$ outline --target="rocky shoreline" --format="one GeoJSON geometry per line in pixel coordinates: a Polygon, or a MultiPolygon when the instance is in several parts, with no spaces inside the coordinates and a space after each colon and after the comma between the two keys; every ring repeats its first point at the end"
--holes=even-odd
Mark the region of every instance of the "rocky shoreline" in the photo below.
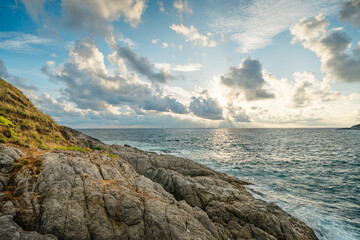
{"type": "Polygon", "coordinates": [[[0,185],[1,194],[0,239],[317,239],[312,229],[277,206],[254,198],[245,188],[248,183],[223,173],[218,172],[188,159],[142,151],[129,146],[107,145],[95,139],[69,128],[65,128],[70,141],[78,146],[95,150],[88,152],[61,150],[38,150],[34,153],[15,146],[2,144],[0,148],[0,185]],[[24,159],[29,159],[27,165],[20,168],[16,165],[24,159]]]}

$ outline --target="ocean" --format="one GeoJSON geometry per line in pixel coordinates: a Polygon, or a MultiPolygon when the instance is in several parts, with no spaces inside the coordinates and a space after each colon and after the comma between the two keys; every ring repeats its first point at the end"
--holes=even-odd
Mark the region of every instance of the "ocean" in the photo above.
{"type": "Polygon", "coordinates": [[[160,154],[170,154],[191,159],[218,171],[224,172],[255,184],[247,187],[254,197],[275,203],[313,228],[319,238],[332,240],[347,239],[360,239],[360,130],[316,129],[155,129],[81,129],[79,130],[108,144],[126,144],[147,151],[156,152],[160,154]]]}

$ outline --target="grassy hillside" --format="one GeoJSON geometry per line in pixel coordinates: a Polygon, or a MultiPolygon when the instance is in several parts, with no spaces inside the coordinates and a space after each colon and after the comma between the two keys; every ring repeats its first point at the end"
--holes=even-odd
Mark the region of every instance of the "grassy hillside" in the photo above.
{"type": "Polygon", "coordinates": [[[70,142],[65,139],[64,134],[65,135],[63,127],[56,124],[56,122],[49,116],[36,109],[29,99],[24,96],[22,92],[5,81],[0,78],[0,142],[7,143],[13,143],[19,145],[28,147],[49,148],[54,148],[60,146],[68,146],[70,142]]]}

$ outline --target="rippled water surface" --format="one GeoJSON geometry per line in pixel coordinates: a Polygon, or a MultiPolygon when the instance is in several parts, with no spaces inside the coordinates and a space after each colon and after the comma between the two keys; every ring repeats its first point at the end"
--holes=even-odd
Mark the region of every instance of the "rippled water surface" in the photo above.
{"type": "Polygon", "coordinates": [[[248,188],[255,196],[270,202],[275,202],[287,211],[304,221],[313,228],[320,239],[360,239],[360,130],[312,129],[163,129],[124,129],[98,130],[80,130],[108,144],[127,144],[148,151],[153,151],[164,154],[171,154],[192,159],[216,170],[224,172],[255,184],[248,188]]]}

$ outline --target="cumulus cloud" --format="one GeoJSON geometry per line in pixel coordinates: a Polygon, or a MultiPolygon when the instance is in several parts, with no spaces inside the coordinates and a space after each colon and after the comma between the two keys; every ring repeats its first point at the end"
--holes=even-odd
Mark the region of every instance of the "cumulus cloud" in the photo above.
{"type": "Polygon", "coordinates": [[[251,122],[250,119],[250,118],[247,114],[245,109],[239,106],[234,106],[231,102],[227,107],[227,119],[229,119],[233,121],[234,122],[251,122]]]}
{"type": "Polygon", "coordinates": [[[339,82],[360,82],[360,57],[356,47],[351,55],[347,52],[351,47],[351,39],[346,33],[335,29],[328,30],[326,29],[329,25],[328,21],[325,19],[324,15],[319,15],[311,19],[304,18],[297,23],[293,24],[290,30],[291,33],[294,37],[292,41],[294,43],[298,41],[306,48],[314,52],[320,58],[322,71],[327,74],[326,79],[339,82]]]}
{"type": "Polygon", "coordinates": [[[182,24],[177,24],[179,25],[173,24],[170,27],[173,31],[184,36],[186,40],[186,42],[190,42],[194,45],[196,46],[198,45],[204,47],[214,47],[217,45],[215,41],[209,39],[209,37],[205,35],[200,34],[194,26],[192,25],[189,27],[187,27],[182,24]]]}
{"type": "Polygon", "coordinates": [[[109,45],[113,48],[116,53],[116,57],[120,59],[124,59],[127,64],[135,71],[140,74],[146,77],[153,82],[165,83],[176,78],[170,74],[166,69],[161,69],[160,72],[155,72],[155,65],[150,62],[148,58],[139,56],[128,47],[119,46],[112,36],[108,40],[109,45]]]}
{"type": "Polygon", "coordinates": [[[183,13],[190,14],[194,13],[193,12],[193,10],[192,10],[190,5],[189,5],[187,0],[175,0],[173,3],[173,7],[177,10],[180,17],[181,19],[183,14],[183,13]]]}
{"type": "Polygon", "coordinates": [[[29,85],[27,84],[25,79],[20,77],[9,74],[6,66],[2,59],[0,59],[0,77],[20,89],[24,91],[29,91],[33,90],[34,91],[38,91],[38,88],[32,85],[29,85]]]}
{"type": "Polygon", "coordinates": [[[0,49],[11,51],[27,53],[32,53],[35,51],[39,51],[39,46],[49,46],[54,45],[54,41],[50,39],[40,37],[35,35],[22,33],[20,32],[0,32],[0,49]]]}
{"type": "Polygon", "coordinates": [[[301,73],[297,72],[293,74],[295,83],[291,90],[292,106],[296,108],[308,107],[311,106],[314,101],[334,101],[340,99],[341,95],[340,93],[335,91],[331,90],[330,86],[324,82],[320,82],[315,79],[314,73],[306,72],[301,73]]]}
{"type": "Polygon", "coordinates": [[[87,39],[76,42],[76,46],[70,49],[70,57],[67,62],[56,67],[52,61],[48,65],[43,67],[42,71],[54,82],[60,82],[65,86],[61,90],[61,94],[66,101],[74,103],[78,108],[86,110],[89,109],[96,111],[100,111],[110,105],[117,107],[125,105],[134,109],[138,109],[161,112],[185,113],[186,109],[184,105],[177,101],[174,97],[166,95],[161,92],[152,89],[151,85],[139,81],[136,73],[130,73],[126,76],[121,74],[113,75],[110,74],[104,63],[104,56],[97,48],[93,40],[87,39]]]}
{"type": "Polygon", "coordinates": [[[197,97],[193,96],[190,103],[189,108],[192,113],[197,116],[205,119],[216,120],[223,120],[223,109],[218,100],[214,98],[210,97],[206,95],[204,96],[199,96],[197,97]]]}
{"type": "Polygon", "coordinates": [[[242,62],[238,67],[230,67],[229,71],[226,76],[221,76],[221,83],[229,88],[233,89],[233,95],[238,95],[243,92],[244,97],[249,101],[265,99],[274,98],[274,94],[270,92],[264,88],[266,84],[263,76],[261,63],[257,60],[253,60],[250,58],[245,58],[242,62]]]}
{"type": "Polygon", "coordinates": [[[341,9],[339,12],[339,17],[338,15],[339,20],[343,21],[344,22],[352,22],[354,27],[360,26],[360,0],[350,0],[343,2],[341,5],[341,9]]]}

